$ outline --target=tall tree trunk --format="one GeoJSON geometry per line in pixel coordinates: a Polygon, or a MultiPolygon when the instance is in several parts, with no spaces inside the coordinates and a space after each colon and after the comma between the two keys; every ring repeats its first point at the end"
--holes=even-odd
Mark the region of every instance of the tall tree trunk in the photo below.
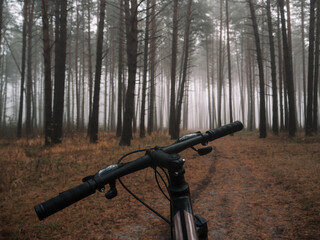
{"type": "MultiPolygon", "coordinates": [[[[32,98],[32,129],[36,128],[37,130],[37,116],[38,106],[37,108],[38,100],[38,87],[37,89],[38,81],[38,68],[39,64],[38,59],[38,52],[40,52],[40,51],[37,47],[39,46],[36,46],[36,54],[34,54],[34,66],[33,71],[34,81],[32,87],[33,91],[32,98]]],[[[38,31],[36,31],[36,35],[38,35],[38,31]]]]}
{"type": "Polygon", "coordinates": [[[177,135],[173,132],[175,131],[176,113],[175,103],[176,99],[175,92],[176,77],[177,57],[177,51],[178,31],[178,0],[174,0],[173,16],[173,20],[172,43],[171,48],[172,46],[171,57],[171,87],[170,102],[169,133],[171,136],[171,138],[176,138],[175,135],[177,135]]]}
{"type": "Polygon", "coordinates": [[[253,93],[252,86],[252,73],[250,49],[249,34],[249,30],[247,36],[246,58],[246,70],[247,76],[248,94],[248,109],[247,114],[248,112],[247,121],[248,119],[247,127],[249,131],[252,131],[253,129],[253,120],[252,122],[253,114],[253,109],[252,105],[253,101],[253,97],[252,91],[253,93]]]}
{"type": "Polygon", "coordinates": [[[244,67],[244,53],[245,55],[244,48],[244,39],[242,36],[241,40],[240,55],[240,65],[239,69],[240,73],[239,82],[241,94],[241,104],[242,120],[244,123],[245,119],[245,96],[244,79],[244,71],[243,73],[244,67]]]}
{"type": "Polygon", "coordinates": [[[175,135],[171,137],[175,139],[179,138],[180,132],[180,128],[181,116],[182,106],[185,89],[185,87],[187,79],[187,73],[189,61],[189,57],[190,37],[190,32],[191,18],[192,0],[189,0],[188,2],[186,26],[185,34],[184,39],[184,47],[185,45],[184,53],[185,51],[184,58],[184,62],[182,79],[178,102],[177,101],[176,116],[176,122],[175,135]]]}
{"type": "Polygon", "coordinates": [[[315,6],[316,0],[311,0],[310,7],[310,15],[309,36],[309,47],[308,68],[308,91],[307,108],[306,129],[305,127],[306,135],[309,136],[312,134],[312,126],[313,98],[313,90],[314,84],[313,86],[314,80],[314,37],[315,17],[315,6]]]}
{"type": "MultiPolygon", "coordinates": [[[[133,133],[136,133],[137,131],[137,123],[138,113],[140,106],[141,86],[141,70],[137,70],[139,71],[138,76],[138,91],[136,99],[136,103],[134,116],[133,123],[133,133]]],[[[142,59],[138,60],[138,61],[142,61],[140,60],[142,59]]]]}
{"type": "Polygon", "coordinates": [[[273,110],[272,117],[273,115],[272,122],[272,129],[274,134],[278,136],[278,103],[277,92],[276,65],[275,54],[274,41],[273,34],[272,17],[271,13],[270,0],[267,0],[267,11],[269,39],[270,53],[271,63],[271,67],[272,87],[272,112],[273,110]]]}
{"type": "Polygon", "coordinates": [[[253,4],[253,0],[249,0],[250,12],[251,12],[252,22],[255,38],[257,57],[259,72],[259,76],[260,82],[259,80],[260,92],[260,125],[259,123],[260,138],[264,138],[267,136],[266,129],[266,124],[265,103],[265,94],[264,79],[264,75],[263,62],[261,49],[260,44],[260,40],[257,23],[253,4]]]}
{"type": "Polygon", "coordinates": [[[222,33],[223,15],[223,0],[220,0],[220,18],[219,41],[219,51],[218,78],[217,91],[218,103],[217,110],[218,126],[220,127],[222,123],[221,118],[221,113],[222,107],[221,109],[222,101],[222,94],[223,76],[223,70],[222,66],[223,66],[222,60],[223,56],[222,38],[223,32],[222,33]]]}
{"type": "Polygon", "coordinates": [[[8,86],[8,69],[9,71],[8,63],[8,59],[6,59],[6,67],[4,81],[4,91],[3,98],[4,96],[3,111],[2,127],[3,129],[2,131],[5,135],[6,129],[6,118],[7,104],[7,100],[8,92],[7,94],[8,88],[7,90],[8,86]]]}
{"type": "Polygon", "coordinates": [[[318,127],[318,110],[319,112],[318,105],[318,92],[319,72],[319,57],[320,53],[319,49],[320,45],[320,1],[318,0],[317,3],[317,17],[316,31],[316,35],[315,46],[316,44],[315,51],[315,67],[314,80],[314,84],[313,91],[314,89],[313,100],[313,122],[312,131],[316,133],[317,133],[318,127]]]}
{"type": "MultiPolygon", "coordinates": [[[[293,58],[292,51],[293,53],[292,46],[292,32],[291,21],[291,17],[290,0],[286,0],[287,16],[287,26],[288,42],[289,56],[289,60],[291,68],[292,74],[292,85],[294,89],[294,75],[293,62],[293,58]]],[[[290,97],[292,98],[291,94],[289,93],[289,89],[291,92],[291,86],[287,86],[287,93],[289,105],[289,107],[287,115],[288,115],[287,120],[289,128],[290,131],[290,129],[290,106],[290,97]]],[[[296,118],[296,105],[294,100],[294,108],[295,120],[296,118]]],[[[295,131],[296,129],[296,121],[294,125],[295,131]]],[[[291,85],[291,81],[289,81],[289,85],[291,85]]],[[[293,93],[294,95],[294,90],[293,93]]],[[[292,122],[291,125],[292,127],[292,122]]]]}
{"type": "Polygon", "coordinates": [[[148,129],[148,133],[150,136],[154,129],[155,101],[155,87],[156,57],[156,33],[157,29],[156,22],[156,15],[155,11],[156,5],[156,1],[154,0],[152,2],[151,23],[151,30],[150,51],[150,87],[149,108],[148,129]]]}
{"type": "Polygon", "coordinates": [[[229,106],[230,122],[233,122],[232,107],[232,74],[231,63],[230,46],[230,40],[229,23],[229,16],[228,1],[230,0],[226,0],[226,15],[227,33],[227,45],[228,63],[228,69],[229,87],[229,106]]]}
{"type": "Polygon", "coordinates": [[[111,85],[109,97],[110,108],[109,113],[110,113],[109,116],[110,123],[109,125],[111,130],[114,131],[115,129],[115,105],[113,102],[115,98],[115,58],[115,46],[114,48],[115,41],[112,41],[112,57],[110,67],[110,85],[111,85]]]}
{"type": "Polygon", "coordinates": [[[49,32],[49,23],[47,13],[47,0],[42,0],[42,15],[43,31],[44,63],[44,71],[45,69],[44,78],[44,127],[45,141],[45,145],[49,145],[51,142],[51,138],[52,130],[51,126],[52,120],[52,93],[51,70],[51,52],[49,32]]]}
{"type": "Polygon", "coordinates": [[[206,33],[206,41],[205,39],[206,47],[206,65],[207,81],[208,99],[208,105],[209,121],[209,125],[210,129],[213,129],[212,116],[211,98],[210,75],[209,58],[209,43],[208,36],[206,33]]]}
{"type": "Polygon", "coordinates": [[[30,0],[24,0],[23,15],[24,21],[23,19],[23,24],[22,43],[22,52],[21,71],[21,77],[20,94],[20,98],[19,113],[17,127],[17,137],[20,138],[21,138],[22,134],[22,125],[23,109],[24,91],[25,71],[26,48],[27,28],[27,21],[28,13],[27,11],[30,4],[30,0]]]}
{"type": "Polygon", "coordinates": [[[132,123],[134,112],[134,103],[135,85],[137,65],[137,58],[138,52],[137,54],[138,44],[138,34],[137,21],[138,23],[137,14],[137,9],[138,7],[137,0],[131,0],[130,3],[131,3],[129,8],[129,1],[125,1],[126,30],[127,48],[127,54],[128,76],[128,84],[125,102],[125,108],[123,129],[120,141],[120,145],[124,145],[129,146],[131,142],[132,134],[132,123]]]}
{"type": "Polygon", "coordinates": [[[278,4],[277,9],[277,30],[278,48],[278,56],[279,74],[279,92],[280,116],[280,130],[284,130],[284,126],[283,101],[283,66],[282,47],[281,40],[280,21],[280,9],[278,4]]]}
{"type": "Polygon", "coordinates": [[[290,0],[286,0],[286,4],[287,12],[286,10],[287,16],[287,27],[288,41],[289,57],[290,57],[289,59],[292,71],[293,74],[293,66],[292,47],[292,36],[291,19],[291,13],[290,4],[290,0]]]}
{"type": "MultiPolygon", "coordinates": [[[[2,36],[2,28],[3,4],[3,0],[0,0],[0,65],[4,66],[3,65],[3,63],[1,63],[1,58],[2,36]]],[[[2,75],[0,78],[0,129],[2,125],[2,110],[3,94],[3,86],[2,75]]],[[[0,72],[3,73],[3,66],[1,70],[0,68],[0,72]]]]}
{"type": "MultiPolygon", "coordinates": [[[[103,120],[104,127],[104,131],[108,130],[107,129],[107,116],[108,112],[107,109],[108,89],[108,83],[107,85],[108,79],[107,75],[108,69],[108,57],[105,57],[105,67],[104,84],[104,122],[103,120]]],[[[107,44],[108,38],[108,36],[107,35],[106,48],[108,48],[108,42],[107,44]]],[[[111,77],[111,72],[110,74],[110,79],[111,77]]],[[[112,65],[111,63],[110,66],[112,65]]]]}
{"type": "MultiPolygon", "coordinates": [[[[2,121],[3,105],[4,98],[3,95],[3,90],[4,86],[3,73],[0,78],[0,130],[2,126],[2,121]]],[[[4,71],[4,59],[6,58],[2,57],[4,58],[0,58],[0,70],[2,74],[4,71]]]]}
{"type": "Polygon", "coordinates": [[[288,37],[287,37],[285,20],[284,11],[284,0],[279,0],[279,4],[281,16],[282,34],[283,47],[283,51],[285,62],[285,67],[286,83],[288,96],[289,104],[289,135],[291,136],[295,136],[296,128],[296,123],[295,102],[295,96],[293,79],[292,60],[292,54],[291,54],[288,42],[288,37]]]}
{"type": "Polygon", "coordinates": [[[77,11],[76,16],[76,37],[75,42],[76,40],[75,47],[75,86],[76,104],[77,115],[76,118],[76,129],[79,130],[80,128],[80,97],[79,70],[79,60],[78,62],[79,54],[79,34],[80,22],[79,11],[78,7],[79,7],[78,5],[76,11],[77,11]]]}
{"type": "Polygon", "coordinates": [[[85,102],[85,54],[85,43],[84,39],[85,39],[84,33],[85,29],[84,21],[83,20],[82,39],[82,51],[81,68],[82,66],[81,77],[82,96],[81,103],[81,130],[84,130],[85,126],[84,120],[85,102]]]}
{"type": "Polygon", "coordinates": [[[214,48],[215,42],[215,37],[213,33],[212,42],[212,68],[211,72],[212,90],[212,125],[211,129],[213,129],[217,122],[216,113],[215,101],[214,86],[215,78],[215,74],[214,69],[215,71],[215,51],[214,53],[215,46],[214,48]]]}
{"type": "Polygon", "coordinates": [[[99,108],[99,101],[100,87],[101,73],[102,63],[103,43],[105,15],[105,7],[106,3],[105,0],[100,0],[100,18],[98,26],[97,46],[96,59],[96,68],[95,77],[94,94],[93,103],[92,116],[91,123],[90,140],[92,143],[96,143],[98,139],[98,130],[99,108]]]}
{"type": "Polygon", "coordinates": [[[149,22],[150,16],[149,12],[150,6],[150,1],[152,0],[147,0],[146,19],[145,33],[144,40],[144,48],[143,67],[143,73],[142,92],[141,108],[140,115],[140,138],[141,138],[145,137],[145,113],[146,97],[147,77],[148,69],[148,65],[149,45],[149,27],[150,23],[149,22]]]}
{"type": "MultiPolygon", "coordinates": [[[[71,58],[72,54],[70,51],[68,54],[68,68],[67,81],[68,85],[67,90],[67,129],[70,130],[71,128],[71,117],[74,117],[71,115],[73,107],[69,106],[71,105],[71,96],[72,84],[71,80],[72,70],[72,62],[71,58]]],[[[69,44],[68,48],[71,49],[72,43],[71,35],[72,31],[72,13],[71,16],[70,22],[71,22],[69,30],[69,44]]]]}
{"type": "Polygon", "coordinates": [[[3,0],[0,0],[0,54],[1,52],[1,48],[2,44],[1,46],[2,40],[2,20],[3,16],[2,18],[3,12],[3,0]]]}
{"type": "Polygon", "coordinates": [[[66,61],[66,37],[67,15],[67,1],[60,0],[55,3],[58,5],[56,11],[56,20],[55,53],[55,72],[54,87],[55,85],[54,97],[53,118],[54,130],[52,135],[52,139],[53,143],[61,143],[62,133],[63,120],[64,98],[65,77],[66,61]]]}
{"type": "Polygon", "coordinates": [[[303,73],[302,71],[303,77],[302,75],[303,81],[303,99],[304,99],[303,103],[305,116],[304,117],[304,121],[306,125],[306,119],[307,113],[306,115],[307,103],[307,96],[306,83],[306,79],[305,54],[305,34],[304,15],[304,10],[305,0],[301,0],[301,34],[302,52],[302,67],[303,73]]]}
{"type": "Polygon", "coordinates": [[[90,4],[90,0],[87,0],[88,21],[88,60],[89,79],[89,119],[88,128],[88,132],[89,134],[91,116],[92,112],[92,102],[93,84],[93,79],[92,66],[92,62],[91,43],[91,13],[90,8],[91,8],[90,4]]]}
{"type": "Polygon", "coordinates": [[[116,136],[119,137],[121,136],[122,130],[122,95],[123,87],[122,89],[123,83],[123,52],[124,32],[124,27],[123,29],[124,23],[124,0],[120,0],[120,9],[119,38],[119,46],[118,67],[118,96],[117,117],[117,125],[116,136]]]}
{"type": "Polygon", "coordinates": [[[32,34],[33,18],[34,2],[33,0],[30,6],[29,4],[28,13],[28,39],[27,60],[27,72],[26,93],[26,133],[27,137],[31,134],[32,128],[31,115],[32,105],[32,101],[31,97],[32,93],[32,34]]]}

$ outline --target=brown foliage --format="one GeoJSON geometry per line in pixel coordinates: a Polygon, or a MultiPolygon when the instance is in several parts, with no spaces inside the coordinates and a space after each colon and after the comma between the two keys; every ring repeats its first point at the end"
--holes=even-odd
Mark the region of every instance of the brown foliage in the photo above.
{"type": "MultiPolygon", "coordinates": [[[[288,138],[284,136],[259,139],[254,135],[243,133],[232,137],[227,137],[213,142],[215,152],[200,158],[194,151],[187,151],[181,154],[186,160],[186,178],[190,185],[194,204],[193,206],[195,213],[207,219],[209,228],[209,239],[319,239],[320,214],[320,137],[316,136],[306,139],[302,137],[288,138]]],[[[171,142],[168,135],[156,134],[146,138],[132,141],[132,147],[118,147],[118,139],[111,134],[101,135],[99,144],[88,144],[84,136],[80,135],[67,138],[62,144],[49,148],[42,147],[43,139],[8,141],[0,140],[0,226],[0,239],[168,239],[170,234],[168,225],[156,217],[137,202],[118,185],[118,197],[109,201],[99,192],[69,207],[41,222],[37,219],[33,206],[56,195],[61,192],[80,183],[83,177],[93,173],[109,164],[115,163],[120,156],[132,150],[157,145],[165,145],[171,142]]],[[[169,213],[168,203],[156,187],[153,171],[149,169],[129,176],[123,179],[131,189],[167,217],[169,213]]],[[[130,158],[134,159],[137,155],[130,158]]]]}

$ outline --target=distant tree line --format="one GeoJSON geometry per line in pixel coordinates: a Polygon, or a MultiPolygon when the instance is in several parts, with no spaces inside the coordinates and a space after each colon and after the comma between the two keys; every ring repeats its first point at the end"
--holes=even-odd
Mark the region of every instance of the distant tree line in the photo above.
{"type": "Polygon", "coordinates": [[[0,120],[1,136],[15,129],[17,138],[30,137],[43,132],[46,145],[61,143],[64,133],[75,130],[82,131],[86,130],[92,143],[98,142],[98,130],[111,131],[120,138],[120,145],[129,145],[136,131],[141,138],[163,129],[174,139],[179,138],[181,129],[213,128],[237,119],[242,120],[249,131],[259,129],[260,137],[265,138],[269,129],[276,135],[281,131],[287,131],[291,136],[295,136],[297,129],[303,129],[308,137],[317,132],[319,123],[319,65],[320,1],[290,0],[245,1],[225,0],[214,1],[172,0],[82,0],[70,1],[34,0],[12,1],[0,0],[0,120]]]}

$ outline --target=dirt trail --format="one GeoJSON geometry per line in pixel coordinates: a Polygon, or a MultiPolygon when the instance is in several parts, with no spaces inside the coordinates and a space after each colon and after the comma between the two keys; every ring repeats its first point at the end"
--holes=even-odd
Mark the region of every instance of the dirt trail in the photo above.
{"type": "MultiPolygon", "coordinates": [[[[244,133],[232,137],[228,136],[213,142],[214,152],[200,158],[193,150],[188,150],[180,154],[186,159],[186,179],[190,186],[194,213],[208,220],[209,238],[218,240],[227,239],[300,239],[320,239],[320,135],[311,138],[297,137],[292,139],[282,135],[277,137],[269,136],[265,139],[259,139],[255,134],[244,133]]],[[[34,205],[53,196],[63,189],[71,188],[79,183],[79,177],[92,173],[106,164],[106,155],[110,159],[117,159],[120,155],[143,146],[153,146],[154,142],[164,145],[171,144],[167,137],[147,138],[128,149],[119,148],[122,152],[112,151],[118,143],[117,139],[107,135],[105,140],[96,145],[89,145],[81,138],[77,141],[70,139],[68,143],[52,149],[40,149],[37,144],[26,146],[22,143],[10,144],[5,148],[0,149],[1,154],[0,163],[7,168],[0,170],[4,183],[0,183],[0,239],[150,239],[165,240],[170,238],[170,226],[157,217],[131,197],[119,185],[117,198],[106,200],[102,194],[98,193],[69,207],[41,222],[37,219],[33,209],[34,205]]],[[[166,217],[169,218],[169,202],[163,197],[154,180],[154,173],[151,168],[123,178],[130,189],[166,217]]]]}
{"type": "MultiPolygon", "coordinates": [[[[240,137],[227,138],[216,142],[213,153],[207,156],[201,157],[191,151],[186,154],[186,179],[189,183],[191,190],[194,213],[207,219],[209,230],[209,239],[221,240],[226,239],[301,239],[320,239],[320,217],[315,209],[305,209],[301,202],[301,195],[305,193],[292,191],[290,187],[294,188],[294,182],[289,184],[283,180],[279,180],[278,176],[274,174],[274,168],[271,164],[274,158],[276,168],[283,168],[280,160],[283,156],[275,156],[279,150],[277,146],[281,140],[271,141],[267,145],[265,140],[250,137],[245,141],[240,137]]],[[[154,216],[150,215],[143,220],[154,224],[145,226],[143,230],[134,224],[122,234],[130,239],[135,239],[140,233],[148,239],[169,239],[168,228],[165,223],[156,221],[154,216]]],[[[293,175],[293,167],[287,160],[288,168],[280,171],[288,171],[288,175],[293,175]]],[[[291,157],[297,154],[301,149],[291,149],[291,153],[285,154],[291,157]]],[[[153,205],[158,206],[161,200],[155,200],[153,205]]],[[[301,176],[294,176],[299,180],[304,173],[301,168],[301,176]]],[[[320,155],[320,147],[315,151],[320,155]]]]}
{"type": "MultiPolygon", "coordinates": [[[[283,185],[274,178],[269,168],[259,164],[259,158],[266,157],[266,153],[253,152],[247,149],[248,146],[252,147],[252,143],[236,144],[230,145],[226,142],[216,145],[218,150],[213,158],[204,160],[209,164],[214,164],[214,174],[209,170],[205,181],[211,185],[199,194],[194,195],[194,211],[201,216],[205,216],[208,221],[209,231],[209,239],[320,239],[319,217],[314,221],[314,212],[312,215],[313,219],[309,221],[304,216],[310,214],[302,209],[301,205],[290,191],[286,191],[283,185]]],[[[193,190],[197,193],[197,187],[193,190]]]]}

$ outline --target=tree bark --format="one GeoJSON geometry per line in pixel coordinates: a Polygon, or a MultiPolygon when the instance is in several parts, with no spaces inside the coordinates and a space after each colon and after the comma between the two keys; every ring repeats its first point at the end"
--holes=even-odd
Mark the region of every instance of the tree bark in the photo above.
{"type": "Polygon", "coordinates": [[[273,115],[272,122],[272,129],[274,134],[278,136],[278,106],[277,89],[276,68],[275,51],[273,34],[272,17],[271,13],[270,0],[267,0],[267,11],[269,39],[270,53],[271,63],[271,67],[272,87],[272,111],[273,109],[272,117],[273,115]]]}
{"type": "MultiPolygon", "coordinates": [[[[110,91],[109,98],[109,103],[111,103],[114,101],[115,97],[115,64],[116,60],[115,55],[115,41],[113,40],[112,43],[112,57],[110,67],[110,84],[111,86],[109,90],[110,91]]],[[[109,112],[109,121],[110,119],[109,128],[112,131],[116,130],[115,129],[115,104],[111,104],[109,112]]],[[[114,39],[114,35],[113,34],[113,38],[111,38],[114,39]]]]}
{"type": "Polygon", "coordinates": [[[98,139],[98,131],[99,109],[99,99],[100,89],[101,73],[102,63],[103,43],[105,15],[105,7],[106,3],[105,0],[100,0],[100,18],[98,26],[97,46],[96,59],[96,69],[95,76],[94,93],[93,104],[92,115],[91,124],[90,139],[91,143],[96,143],[98,139]]]}
{"type": "Polygon", "coordinates": [[[93,86],[93,80],[92,65],[92,61],[91,42],[91,21],[90,0],[87,0],[88,21],[88,43],[87,41],[88,47],[88,62],[89,80],[89,116],[88,131],[90,128],[90,122],[92,111],[92,104],[93,86]]]}
{"type": "Polygon", "coordinates": [[[150,88],[149,107],[148,128],[148,133],[150,136],[154,129],[154,125],[155,105],[155,87],[156,57],[156,33],[157,29],[156,22],[156,15],[155,11],[156,5],[156,1],[152,0],[151,22],[151,30],[150,51],[150,88]]]}
{"type": "MultiPolygon", "coordinates": [[[[0,78],[0,129],[2,126],[2,113],[3,95],[3,84],[2,75],[0,78]]],[[[3,4],[3,0],[0,0],[0,54],[1,56],[2,39],[2,26],[3,4]]],[[[4,62],[1,62],[3,60],[0,56],[0,63],[2,69],[0,69],[1,72],[3,72],[3,68],[4,62]]]]}
{"type": "Polygon", "coordinates": [[[178,0],[174,0],[173,17],[173,26],[172,37],[171,64],[171,87],[170,102],[169,133],[173,139],[176,138],[175,133],[176,111],[175,105],[176,103],[175,89],[176,79],[177,56],[177,51],[178,31],[178,0]]]}
{"type": "Polygon", "coordinates": [[[3,16],[2,18],[3,12],[3,0],[0,0],[0,54],[1,52],[1,48],[2,44],[1,46],[2,40],[2,20],[3,16]]]}
{"type": "Polygon", "coordinates": [[[308,90],[307,107],[307,111],[306,126],[305,130],[306,132],[306,136],[311,136],[312,134],[312,122],[313,102],[313,90],[314,84],[313,86],[314,80],[314,38],[315,18],[315,6],[316,0],[311,0],[310,7],[310,14],[309,35],[309,47],[308,68],[308,90]]]}
{"type": "Polygon", "coordinates": [[[21,77],[20,94],[20,98],[19,113],[17,127],[17,138],[21,138],[22,134],[22,124],[23,110],[24,90],[25,72],[26,48],[27,28],[27,21],[28,13],[27,11],[30,4],[30,0],[24,0],[23,15],[24,21],[23,19],[23,24],[22,43],[22,52],[21,71],[21,77]]]}
{"type": "MultiPolygon", "coordinates": [[[[107,117],[108,113],[107,108],[108,90],[108,79],[107,75],[108,69],[108,57],[105,57],[105,67],[104,84],[104,122],[103,120],[104,127],[104,131],[108,130],[107,129],[107,117]]],[[[108,35],[105,45],[106,43],[106,47],[108,50],[108,35]]],[[[110,71],[110,80],[112,76],[110,71]]],[[[112,65],[110,62],[110,69],[112,65]]],[[[110,104],[111,106],[111,101],[110,104]]]]}
{"type": "Polygon", "coordinates": [[[229,87],[229,106],[230,122],[233,122],[232,105],[232,74],[231,63],[230,46],[230,39],[229,22],[229,16],[228,1],[230,0],[226,0],[226,15],[227,33],[227,45],[228,63],[228,69],[229,87]]]}
{"type": "Polygon", "coordinates": [[[179,138],[180,132],[180,128],[181,116],[182,106],[185,89],[185,87],[187,79],[187,72],[189,61],[189,55],[190,35],[191,16],[192,0],[189,0],[188,2],[186,27],[184,39],[184,43],[185,47],[184,52],[185,52],[184,57],[184,62],[182,79],[180,91],[176,109],[176,125],[173,137],[175,139],[179,138]]]}
{"type": "MultiPolygon", "coordinates": [[[[2,116],[3,110],[2,112],[3,108],[3,100],[4,102],[3,91],[4,83],[3,76],[1,76],[0,79],[0,130],[2,126],[2,116]]],[[[4,58],[0,58],[0,63],[1,68],[0,70],[2,74],[4,71],[4,58]]]]}
{"type": "Polygon", "coordinates": [[[250,131],[254,130],[253,129],[253,103],[253,96],[252,91],[253,93],[252,86],[252,72],[251,61],[250,46],[249,29],[248,32],[246,39],[247,40],[246,53],[246,69],[247,77],[248,95],[248,108],[247,115],[248,113],[247,120],[248,120],[247,125],[247,129],[250,131]]]}
{"type": "MultiPolygon", "coordinates": [[[[68,57],[68,67],[67,82],[68,86],[66,90],[67,90],[67,112],[67,129],[70,130],[71,128],[71,122],[72,120],[73,118],[72,113],[73,105],[71,108],[71,97],[72,83],[71,79],[72,71],[72,62],[71,58],[72,54],[73,53],[69,52],[68,57]],[[70,118],[72,117],[72,119],[70,118]]],[[[69,32],[69,39],[68,48],[71,49],[72,43],[71,35],[72,31],[72,13],[71,15],[70,25],[69,32]]]]}
{"type": "Polygon", "coordinates": [[[304,119],[304,120],[306,124],[306,120],[307,98],[306,81],[306,77],[305,56],[305,35],[304,30],[305,32],[304,17],[304,10],[305,0],[301,0],[301,34],[302,52],[302,67],[303,73],[302,71],[303,77],[303,91],[304,105],[303,103],[305,116],[304,119]]]}
{"type": "Polygon", "coordinates": [[[86,56],[85,51],[85,40],[84,42],[85,36],[84,37],[85,29],[85,24],[83,19],[82,37],[82,51],[81,68],[82,66],[81,75],[81,86],[82,90],[81,97],[82,95],[81,102],[81,130],[84,130],[85,126],[84,120],[85,102],[85,66],[86,68],[85,63],[86,62],[85,60],[86,56]]]}
{"type": "Polygon", "coordinates": [[[52,130],[51,126],[52,120],[52,93],[51,70],[51,50],[50,46],[49,27],[49,23],[47,13],[47,0],[42,0],[42,15],[43,31],[44,63],[44,71],[45,69],[44,78],[44,127],[45,141],[45,145],[49,145],[51,142],[51,138],[52,130]]]}
{"type": "Polygon", "coordinates": [[[266,124],[265,103],[265,94],[264,79],[264,75],[263,62],[261,49],[260,44],[260,39],[258,29],[255,12],[253,4],[253,0],[249,0],[250,12],[251,12],[252,22],[255,38],[256,47],[257,55],[257,59],[259,71],[259,75],[260,97],[260,125],[259,123],[260,138],[265,138],[267,135],[266,128],[266,124]]]}
{"type": "Polygon", "coordinates": [[[289,48],[288,39],[286,31],[286,26],[284,12],[284,0],[279,0],[279,4],[281,16],[282,33],[283,49],[283,53],[285,61],[285,71],[286,81],[287,91],[289,103],[289,135],[291,136],[295,136],[296,128],[296,123],[295,102],[295,96],[293,79],[292,64],[292,56],[289,48]]]}
{"type": "Polygon", "coordinates": [[[215,46],[215,37],[213,33],[212,40],[212,68],[211,72],[212,92],[212,125],[211,129],[214,129],[214,127],[217,123],[216,113],[216,109],[215,104],[216,106],[215,99],[214,89],[215,75],[215,71],[214,73],[215,67],[215,50],[214,52],[215,46]]]}
{"type": "Polygon", "coordinates": [[[278,4],[277,9],[277,31],[278,53],[279,77],[279,98],[280,116],[280,130],[284,130],[283,105],[283,65],[282,48],[281,39],[280,20],[280,9],[278,4]]]}
{"type": "Polygon", "coordinates": [[[134,112],[134,101],[135,85],[137,65],[137,58],[138,52],[137,54],[138,45],[137,10],[138,7],[137,0],[131,0],[130,3],[131,3],[129,8],[129,0],[125,2],[126,29],[127,49],[127,54],[128,76],[128,85],[126,94],[124,120],[123,129],[120,141],[120,145],[124,145],[128,146],[131,144],[132,132],[132,123],[134,112]]]}
{"type": "Polygon", "coordinates": [[[30,6],[29,4],[28,13],[28,39],[27,60],[27,72],[26,93],[26,133],[27,137],[31,134],[32,128],[31,116],[32,104],[32,53],[32,36],[33,18],[34,2],[33,0],[30,6]]]}
{"type": "Polygon", "coordinates": [[[4,90],[3,95],[4,99],[3,106],[3,112],[2,127],[2,131],[4,135],[6,131],[6,117],[7,105],[8,87],[8,71],[9,67],[8,66],[8,59],[6,59],[6,65],[4,81],[4,90]]]}
{"type": "Polygon", "coordinates": [[[150,1],[152,0],[147,0],[146,19],[145,33],[144,40],[144,49],[143,66],[142,95],[141,105],[140,118],[140,138],[144,138],[145,136],[145,113],[146,97],[147,77],[148,69],[148,65],[149,45],[149,22],[150,16],[149,12],[150,6],[150,1]]]}
{"type": "Polygon", "coordinates": [[[223,50],[222,43],[222,34],[223,14],[223,10],[222,12],[223,6],[223,0],[220,0],[220,18],[219,41],[219,56],[218,75],[217,94],[217,105],[218,103],[217,109],[218,127],[220,127],[222,123],[221,119],[222,101],[222,94],[223,76],[223,72],[222,65],[223,67],[222,58],[223,58],[222,53],[223,55],[222,48],[223,50]]]}
{"type": "MultiPolygon", "coordinates": [[[[33,91],[32,98],[32,129],[37,129],[37,124],[38,116],[37,118],[38,108],[37,106],[38,102],[38,86],[37,88],[38,82],[38,67],[34,67],[33,69],[33,73],[34,79],[32,87],[33,91]]],[[[38,52],[40,52],[40,51],[37,45],[36,48],[36,54],[34,54],[34,66],[39,66],[38,57],[38,52]]],[[[40,35],[38,33],[38,30],[36,30],[36,35],[40,35]]]]}
{"type": "Polygon", "coordinates": [[[76,9],[76,26],[75,53],[75,86],[76,104],[77,115],[76,118],[76,129],[79,130],[80,128],[80,94],[79,67],[79,60],[78,62],[79,56],[79,32],[80,24],[79,15],[79,11],[78,7],[80,6],[77,6],[76,9]]]}
{"type": "Polygon", "coordinates": [[[61,143],[62,133],[63,120],[64,98],[65,79],[66,59],[66,43],[67,9],[67,1],[61,0],[56,1],[57,6],[56,13],[56,21],[55,52],[55,75],[54,84],[55,88],[54,95],[53,120],[53,124],[54,130],[52,135],[52,139],[53,143],[61,143]]]}
{"type": "Polygon", "coordinates": [[[212,115],[211,98],[210,75],[209,58],[209,43],[208,36],[206,33],[206,40],[205,38],[206,48],[206,65],[207,81],[208,99],[208,107],[209,121],[209,125],[210,129],[213,129],[212,115]]]}
{"type": "Polygon", "coordinates": [[[124,28],[123,30],[124,22],[124,0],[120,0],[120,12],[119,41],[119,46],[118,67],[118,96],[117,117],[117,125],[116,136],[120,138],[122,131],[122,104],[123,78],[123,52],[124,32],[124,28]]]}
{"type": "Polygon", "coordinates": [[[317,20],[316,29],[316,33],[315,46],[316,44],[315,51],[315,65],[314,80],[314,84],[313,91],[314,89],[313,100],[313,120],[312,131],[316,133],[317,133],[318,129],[318,110],[319,112],[318,105],[318,92],[319,72],[319,61],[320,49],[319,51],[320,43],[320,1],[318,0],[317,3],[317,13],[316,22],[317,20]]]}

